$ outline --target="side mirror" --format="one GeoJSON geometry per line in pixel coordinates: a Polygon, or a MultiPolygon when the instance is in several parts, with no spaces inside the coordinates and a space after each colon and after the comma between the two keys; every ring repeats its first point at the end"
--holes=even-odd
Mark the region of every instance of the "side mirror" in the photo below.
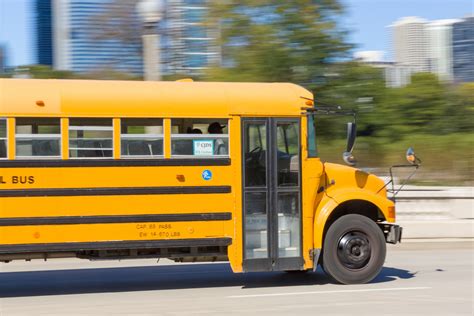
{"type": "Polygon", "coordinates": [[[414,165],[421,163],[420,159],[417,157],[416,156],[413,148],[411,147],[407,150],[406,154],[406,158],[408,162],[414,165]]]}
{"type": "Polygon", "coordinates": [[[356,138],[356,123],[349,122],[348,124],[347,122],[347,147],[346,152],[352,153],[356,138]]]}
{"type": "Polygon", "coordinates": [[[343,154],[343,159],[345,163],[351,166],[353,166],[356,164],[356,160],[352,154],[356,138],[356,123],[350,122],[348,123],[347,124],[347,145],[346,150],[343,154]]]}

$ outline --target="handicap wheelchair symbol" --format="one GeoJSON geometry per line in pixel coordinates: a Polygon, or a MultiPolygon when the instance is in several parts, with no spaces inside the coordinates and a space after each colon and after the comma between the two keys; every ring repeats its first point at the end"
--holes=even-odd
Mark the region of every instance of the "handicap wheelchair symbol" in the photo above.
{"type": "Polygon", "coordinates": [[[202,178],[207,181],[211,180],[212,178],[212,172],[209,170],[204,170],[202,173],[202,178]]]}

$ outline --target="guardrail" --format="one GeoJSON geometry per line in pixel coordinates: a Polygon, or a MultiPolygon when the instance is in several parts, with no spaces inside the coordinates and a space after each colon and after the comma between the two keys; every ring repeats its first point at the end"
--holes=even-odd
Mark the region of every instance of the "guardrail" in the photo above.
{"type": "Polygon", "coordinates": [[[404,239],[429,238],[474,238],[474,187],[421,187],[407,186],[396,196],[397,222],[404,227],[404,239]]]}

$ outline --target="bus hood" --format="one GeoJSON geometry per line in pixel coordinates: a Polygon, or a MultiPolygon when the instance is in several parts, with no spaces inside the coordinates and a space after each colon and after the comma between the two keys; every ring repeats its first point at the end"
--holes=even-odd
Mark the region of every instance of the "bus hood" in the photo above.
{"type": "Polygon", "coordinates": [[[326,179],[326,191],[329,196],[331,196],[331,192],[347,189],[354,190],[360,190],[369,191],[374,194],[378,194],[386,198],[387,194],[383,180],[374,175],[358,169],[338,164],[328,163],[324,163],[324,167],[326,179]]]}

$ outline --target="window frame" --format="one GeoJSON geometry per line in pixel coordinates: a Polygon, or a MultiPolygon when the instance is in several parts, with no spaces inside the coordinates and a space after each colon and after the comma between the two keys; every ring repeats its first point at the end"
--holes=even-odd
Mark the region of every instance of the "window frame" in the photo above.
{"type": "Polygon", "coordinates": [[[306,116],[307,122],[307,152],[308,158],[319,158],[316,130],[315,121],[316,123],[315,116],[316,115],[311,114],[306,116]]]}
{"type": "Polygon", "coordinates": [[[15,160],[57,160],[62,158],[62,128],[61,119],[57,117],[17,117],[14,124],[15,132],[14,139],[13,139],[15,147],[15,160]],[[17,140],[30,140],[39,139],[54,140],[58,141],[58,155],[50,156],[35,156],[33,155],[29,156],[25,156],[19,155],[18,145],[17,140]],[[34,120],[49,119],[54,120],[58,120],[59,134],[28,134],[18,133],[16,129],[19,125],[18,126],[18,121],[24,118],[34,120]]]}
{"type": "Polygon", "coordinates": [[[231,158],[230,128],[231,120],[230,118],[205,118],[207,117],[189,118],[184,117],[182,118],[174,118],[170,119],[171,129],[169,137],[170,141],[170,158],[173,159],[222,159],[231,158]],[[189,155],[173,154],[173,141],[178,140],[187,140],[185,139],[196,140],[208,140],[227,139],[227,154],[223,155],[214,154],[212,155],[195,155],[193,154],[189,155]],[[173,124],[173,119],[180,119],[203,120],[210,121],[208,120],[221,121],[225,120],[227,128],[227,134],[201,134],[173,133],[172,130],[173,124]]]}
{"type": "Polygon", "coordinates": [[[4,121],[5,123],[5,137],[0,137],[0,141],[5,141],[5,157],[0,157],[0,160],[8,160],[9,158],[9,143],[8,138],[9,140],[8,129],[8,119],[5,117],[0,117],[0,121],[4,121]]]}
{"type": "MultiPolygon", "coordinates": [[[[165,132],[164,127],[165,123],[165,119],[161,118],[120,118],[120,136],[119,134],[120,142],[120,151],[119,155],[120,159],[130,160],[137,159],[163,159],[165,156],[165,132]],[[151,138],[161,139],[162,143],[162,153],[159,155],[122,155],[122,145],[123,147],[122,141],[128,139],[142,139],[146,140],[151,138]],[[135,121],[144,120],[161,120],[161,124],[162,132],[161,134],[149,134],[151,133],[143,134],[123,134],[122,129],[125,126],[123,125],[126,120],[137,120],[135,121]]],[[[145,125],[142,126],[146,127],[145,125]]]]}
{"type": "Polygon", "coordinates": [[[116,149],[114,145],[114,137],[115,135],[114,122],[112,117],[108,118],[96,117],[69,117],[68,126],[68,141],[67,139],[68,146],[69,160],[92,160],[97,159],[99,160],[114,159],[114,154],[116,149]],[[95,140],[110,140],[111,144],[110,148],[89,148],[71,147],[71,141],[74,140],[76,141],[81,140],[95,140]],[[71,131],[77,131],[111,132],[110,138],[80,138],[71,136],[71,131]],[[110,156],[98,157],[75,157],[71,154],[71,150],[76,152],[83,151],[89,151],[100,150],[110,152],[111,154],[110,156]],[[71,122],[73,120],[102,120],[110,120],[110,126],[92,125],[72,125],[71,122]]]}

